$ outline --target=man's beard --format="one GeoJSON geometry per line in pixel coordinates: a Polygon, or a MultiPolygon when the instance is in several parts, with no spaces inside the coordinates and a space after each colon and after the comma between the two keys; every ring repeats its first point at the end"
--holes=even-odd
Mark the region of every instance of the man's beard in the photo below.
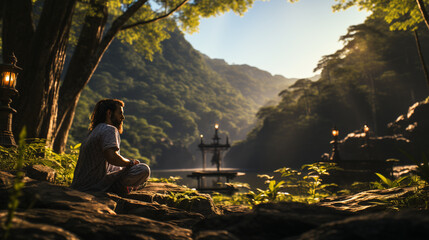
{"type": "Polygon", "coordinates": [[[111,121],[114,127],[115,126],[118,130],[121,135],[123,132],[123,121],[121,120],[113,119],[115,118],[111,117],[111,121]]]}

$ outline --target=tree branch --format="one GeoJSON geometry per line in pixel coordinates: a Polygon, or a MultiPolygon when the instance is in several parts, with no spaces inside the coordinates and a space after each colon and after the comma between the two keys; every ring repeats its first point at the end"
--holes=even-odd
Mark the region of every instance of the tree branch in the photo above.
{"type": "Polygon", "coordinates": [[[128,25],[122,27],[120,30],[124,30],[135,27],[139,25],[142,25],[150,23],[156,22],[163,19],[168,17],[171,15],[188,2],[190,0],[185,0],[169,12],[165,14],[152,19],[138,22],[128,25]]]}
{"type": "Polygon", "coordinates": [[[422,15],[424,19],[425,23],[429,30],[429,17],[424,4],[423,0],[416,0],[417,4],[422,15]]]}

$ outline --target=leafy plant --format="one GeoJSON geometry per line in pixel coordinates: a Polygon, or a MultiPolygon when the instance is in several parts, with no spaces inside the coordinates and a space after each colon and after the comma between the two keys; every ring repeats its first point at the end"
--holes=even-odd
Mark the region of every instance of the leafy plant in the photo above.
{"type": "Polygon", "coordinates": [[[381,205],[393,210],[410,209],[429,210],[429,196],[427,193],[427,188],[426,190],[420,187],[417,187],[412,194],[408,194],[401,197],[396,198],[392,199],[382,199],[376,204],[381,205]]]}
{"type": "Polygon", "coordinates": [[[14,169],[17,163],[16,159],[20,158],[25,159],[23,166],[24,167],[31,165],[41,164],[52,168],[56,170],[56,183],[63,185],[67,185],[71,184],[75,167],[79,154],[80,144],[76,144],[75,146],[70,146],[68,153],[57,154],[45,146],[46,139],[26,139],[24,141],[30,143],[20,146],[19,150],[12,148],[5,148],[0,146],[0,153],[2,157],[2,161],[0,161],[0,169],[10,171],[14,169]]]}
{"type": "Polygon", "coordinates": [[[387,189],[397,187],[418,186],[424,185],[424,181],[422,184],[422,181],[419,176],[412,175],[406,176],[405,176],[392,180],[386,177],[379,173],[374,173],[380,178],[380,182],[373,182],[371,183],[375,188],[380,189],[387,189]]]}
{"type": "Polygon", "coordinates": [[[401,182],[402,182],[409,177],[407,176],[406,176],[393,180],[390,179],[386,177],[379,173],[375,173],[380,179],[382,181],[378,182],[373,182],[374,187],[375,187],[379,189],[386,189],[390,188],[399,187],[401,186],[401,182]]]}
{"type": "Polygon", "coordinates": [[[248,183],[236,182],[232,182],[228,183],[225,183],[226,188],[227,187],[230,187],[238,189],[240,188],[245,189],[250,189],[250,185],[248,183]]]}
{"type": "Polygon", "coordinates": [[[326,188],[334,186],[338,186],[334,183],[326,184],[322,184],[322,175],[329,175],[329,171],[341,169],[334,163],[320,162],[304,165],[300,168],[306,172],[305,176],[303,173],[286,167],[278,169],[275,172],[281,173],[281,177],[285,178],[286,187],[289,189],[297,189],[296,193],[300,195],[304,194],[309,196],[314,199],[323,192],[327,192],[326,188]]]}
{"type": "Polygon", "coordinates": [[[203,196],[198,194],[195,190],[187,190],[183,192],[170,192],[166,195],[167,199],[168,205],[187,210],[191,210],[194,203],[197,201],[206,199],[207,198],[203,196]]]}
{"type": "Polygon", "coordinates": [[[252,205],[257,205],[261,203],[267,202],[282,201],[290,200],[290,198],[289,193],[284,192],[280,192],[280,189],[284,188],[285,181],[282,181],[278,182],[272,178],[275,178],[272,176],[267,175],[263,174],[265,175],[258,175],[258,177],[266,179],[265,183],[268,184],[268,188],[264,190],[257,188],[258,193],[252,192],[254,191],[249,191],[246,195],[249,199],[249,203],[252,205]]]}
{"type": "Polygon", "coordinates": [[[168,178],[158,178],[152,177],[148,180],[149,182],[166,183],[175,183],[175,184],[182,179],[180,176],[171,176],[168,178]]]}
{"type": "Polygon", "coordinates": [[[336,163],[324,162],[315,162],[317,163],[303,165],[301,169],[309,171],[305,177],[302,178],[307,181],[308,194],[315,198],[317,193],[326,192],[326,188],[334,186],[338,186],[338,185],[334,183],[326,184],[322,184],[323,179],[322,181],[321,175],[329,175],[329,171],[336,170],[342,170],[342,169],[338,167],[336,163]]]}
{"type": "Polygon", "coordinates": [[[24,178],[24,173],[22,170],[24,163],[24,150],[26,146],[25,138],[26,136],[26,128],[24,127],[20,134],[20,138],[19,145],[17,151],[18,155],[16,159],[16,163],[15,167],[16,173],[14,183],[12,189],[10,190],[9,197],[8,206],[7,204],[8,210],[6,220],[2,227],[4,230],[3,240],[9,238],[10,230],[12,227],[12,223],[15,213],[15,212],[19,205],[19,198],[22,194],[22,189],[25,184],[23,180],[24,178]]]}
{"type": "Polygon", "coordinates": [[[329,175],[329,172],[333,170],[343,170],[339,167],[338,167],[336,163],[330,162],[317,162],[315,163],[302,165],[301,169],[305,169],[311,172],[309,174],[325,175],[329,175]]]}
{"type": "Polygon", "coordinates": [[[211,195],[213,200],[215,204],[220,205],[243,205],[251,207],[251,204],[249,196],[248,197],[249,192],[245,193],[236,193],[232,195],[225,195],[218,192],[213,192],[211,195]]]}

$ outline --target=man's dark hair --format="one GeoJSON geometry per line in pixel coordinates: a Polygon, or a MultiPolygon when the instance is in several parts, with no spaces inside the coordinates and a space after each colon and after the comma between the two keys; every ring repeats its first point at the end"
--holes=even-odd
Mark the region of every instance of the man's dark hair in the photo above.
{"type": "Polygon", "coordinates": [[[106,116],[107,110],[111,110],[112,114],[119,107],[124,107],[124,102],[120,100],[116,99],[101,99],[95,106],[90,119],[91,121],[89,128],[90,133],[99,123],[103,123],[106,122],[106,116]]]}

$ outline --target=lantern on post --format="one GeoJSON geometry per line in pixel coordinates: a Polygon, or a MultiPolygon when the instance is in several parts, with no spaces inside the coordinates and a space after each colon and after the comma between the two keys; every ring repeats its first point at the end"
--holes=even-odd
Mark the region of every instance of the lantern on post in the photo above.
{"type": "Polygon", "coordinates": [[[365,140],[365,148],[368,156],[366,157],[369,159],[371,159],[372,158],[371,153],[369,138],[370,133],[370,129],[366,123],[363,128],[365,140]]]}
{"type": "Polygon", "coordinates": [[[370,130],[368,126],[368,125],[365,124],[363,128],[365,136],[369,136],[369,130],[370,130]]]}
{"type": "Polygon", "coordinates": [[[340,157],[338,147],[338,139],[339,131],[335,126],[332,130],[333,141],[332,139],[331,143],[333,147],[332,150],[332,152],[330,158],[331,161],[338,163],[340,161],[340,157]]]}
{"type": "Polygon", "coordinates": [[[6,147],[17,147],[16,143],[13,136],[12,129],[12,114],[16,113],[16,110],[10,107],[10,103],[12,102],[12,97],[19,92],[15,89],[17,77],[22,68],[16,66],[17,60],[13,52],[7,64],[0,64],[0,145],[6,147]]]}

